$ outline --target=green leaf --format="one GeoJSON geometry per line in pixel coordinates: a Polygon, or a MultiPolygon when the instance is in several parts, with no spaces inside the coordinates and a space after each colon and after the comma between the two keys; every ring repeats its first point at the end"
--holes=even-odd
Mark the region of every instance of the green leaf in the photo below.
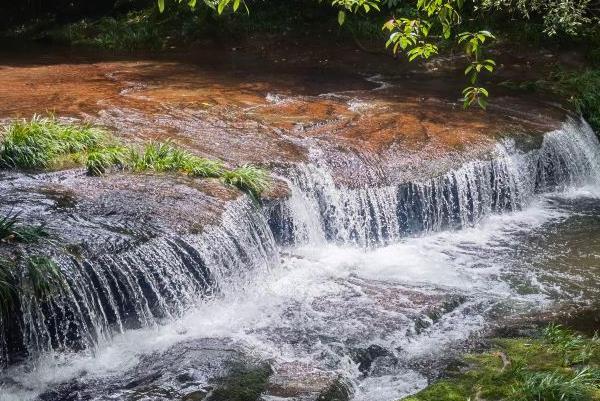
{"type": "Polygon", "coordinates": [[[218,14],[222,14],[225,8],[228,4],[230,0],[220,0],[217,8],[218,14]]]}
{"type": "Polygon", "coordinates": [[[164,0],[157,0],[159,11],[160,13],[164,12],[165,4],[164,5],[164,0]]]}
{"type": "Polygon", "coordinates": [[[478,105],[482,108],[480,109],[486,110],[487,105],[488,103],[484,98],[480,97],[476,100],[478,101],[478,105]]]}
{"type": "Polygon", "coordinates": [[[340,10],[338,14],[338,23],[341,27],[344,24],[346,16],[346,13],[342,10],[340,10]]]}

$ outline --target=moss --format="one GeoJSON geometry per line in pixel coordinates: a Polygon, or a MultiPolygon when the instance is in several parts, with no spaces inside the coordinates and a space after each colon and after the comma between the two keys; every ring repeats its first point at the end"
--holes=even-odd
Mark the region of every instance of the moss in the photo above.
{"type": "Polygon", "coordinates": [[[270,366],[266,364],[258,367],[249,367],[244,365],[240,365],[233,368],[231,374],[221,381],[216,389],[214,389],[207,399],[210,401],[257,401],[266,388],[269,377],[272,373],[270,366]]]}
{"type": "Polygon", "coordinates": [[[454,373],[448,372],[448,377],[433,384],[419,393],[404,399],[404,401],[464,401],[470,399],[525,401],[585,401],[600,400],[600,341],[595,337],[585,337],[574,333],[559,326],[549,326],[536,338],[494,339],[491,348],[488,352],[463,356],[466,369],[454,373]]]}

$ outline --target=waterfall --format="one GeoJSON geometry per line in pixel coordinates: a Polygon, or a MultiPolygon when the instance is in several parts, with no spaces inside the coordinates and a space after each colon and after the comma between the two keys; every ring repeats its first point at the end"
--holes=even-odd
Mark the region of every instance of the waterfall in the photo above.
{"type": "Polygon", "coordinates": [[[230,203],[218,224],[205,227],[201,234],[159,236],[131,249],[86,259],[63,253],[54,257],[66,279],[66,285],[47,301],[40,302],[26,293],[19,294],[19,311],[14,321],[0,321],[0,364],[11,362],[10,354],[37,355],[51,350],[92,348],[129,329],[156,326],[180,316],[206,298],[235,292],[247,282],[247,278],[279,264],[279,245],[321,244],[326,242],[363,247],[373,247],[401,241],[403,237],[473,226],[490,214],[520,210],[539,194],[596,181],[600,175],[600,145],[593,131],[585,122],[569,121],[559,129],[546,134],[539,149],[526,152],[518,149],[513,140],[501,141],[487,159],[468,162],[460,168],[429,179],[386,186],[351,189],[337,186],[327,165],[317,158],[287,170],[284,176],[291,190],[291,197],[259,210],[249,199],[243,198],[230,203]]]}
{"type": "Polygon", "coordinates": [[[17,347],[31,356],[55,349],[77,349],[93,347],[100,343],[109,341],[114,334],[133,328],[154,326],[179,316],[205,298],[228,291],[235,291],[235,285],[245,282],[243,276],[254,273],[258,269],[269,269],[278,263],[277,248],[270,230],[261,214],[249,200],[241,199],[231,203],[223,214],[219,224],[206,227],[200,235],[169,236],[152,239],[136,248],[116,254],[104,254],[93,259],[80,260],[74,256],[63,254],[55,258],[66,280],[66,285],[44,303],[24,292],[19,294],[19,323],[8,328],[0,324],[0,349],[3,355],[0,360],[7,359],[6,341],[9,336],[14,352],[17,347]],[[15,338],[18,331],[22,338],[15,338]]]}
{"type": "Polygon", "coordinates": [[[399,241],[402,237],[451,229],[458,229],[472,226],[489,214],[520,210],[538,193],[543,193],[581,184],[600,177],[600,145],[591,127],[583,121],[570,120],[557,130],[546,134],[539,149],[526,152],[518,150],[513,140],[507,139],[498,144],[488,159],[469,162],[458,169],[427,180],[387,186],[352,189],[337,186],[328,166],[323,164],[319,157],[309,163],[293,167],[285,176],[291,190],[291,199],[270,208],[270,224],[279,241],[285,245],[330,242],[367,247],[382,245],[399,241]]]}

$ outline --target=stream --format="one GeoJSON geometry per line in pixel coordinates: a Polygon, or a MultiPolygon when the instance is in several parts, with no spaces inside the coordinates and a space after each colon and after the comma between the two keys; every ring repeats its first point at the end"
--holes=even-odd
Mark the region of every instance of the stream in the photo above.
{"type": "MultiPolygon", "coordinates": [[[[478,151],[462,159],[438,147],[443,166],[431,167],[426,176],[411,173],[390,179],[379,157],[366,161],[352,153],[361,167],[339,176],[340,155],[314,133],[298,139],[298,130],[308,132],[308,125],[284,133],[281,140],[303,148],[302,160],[290,149],[292,163],[274,165],[272,174],[289,188],[289,195],[258,205],[246,197],[216,202],[222,210],[217,223],[208,224],[198,233],[181,233],[169,224],[135,223],[144,210],[128,215],[126,209],[93,215],[94,206],[57,206],[56,195],[47,193],[46,182],[64,186],[78,195],[85,177],[81,171],[32,175],[6,172],[0,179],[2,208],[19,206],[27,216],[44,220],[60,237],[93,242],[80,258],[60,252],[55,258],[69,281],[61,296],[46,304],[22,297],[23,312],[19,339],[5,337],[4,352],[13,347],[21,355],[0,372],[0,401],[47,400],[194,400],[185,395],[209,391],[233,360],[269,364],[273,371],[264,401],[318,399],[321,383],[333,383],[354,401],[394,401],[421,389],[438,376],[446,361],[487,330],[521,314],[532,315],[563,306],[594,304],[598,298],[600,259],[600,143],[586,122],[571,116],[539,136],[535,146],[509,136],[482,141],[462,139],[478,151]]],[[[97,121],[128,133],[139,122],[142,136],[157,121],[174,129],[179,140],[192,134],[191,122],[201,119],[200,111],[174,110],[161,103],[150,120],[136,115],[136,103],[174,94],[161,93],[162,83],[138,88],[127,78],[132,91],[98,105],[100,112],[79,103],[97,121]]],[[[357,84],[343,99],[307,93],[298,97],[303,103],[322,102],[335,110],[323,118],[328,122],[342,103],[353,116],[372,113],[367,105],[388,101],[387,112],[370,116],[372,122],[403,110],[390,108],[388,95],[375,95],[382,85],[363,87],[357,84]]],[[[260,98],[253,92],[241,107],[254,119],[266,109],[287,102],[270,87],[256,90],[271,94],[260,98]]],[[[274,114],[252,126],[263,136],[267,120],[282,131],[287,125],[274,114]]],[[[225,121],[240,110],[232,108],[215,112],[225,121]]],[[[196,145],[191,147],[205,153],[210,145],[196,145]]],[[[413,171],[402,163],[392,171],[413,171]]],[[[231,158],[244,149],[235,143],[231,158]]],[[[216,147],[227,154],[227,142],[216,147]]],[[[88,196],[87,202],[105,202],[88,196]]],[[[196,208],[207,207],[200,198],[196,208]]],[[[126,182],[120,191],[131,191],[126,182]]],[[[157,187],[151,181],[144,190],[157,187]]],[[[105,185],[112,192],[116,184],[105,185]]]]}

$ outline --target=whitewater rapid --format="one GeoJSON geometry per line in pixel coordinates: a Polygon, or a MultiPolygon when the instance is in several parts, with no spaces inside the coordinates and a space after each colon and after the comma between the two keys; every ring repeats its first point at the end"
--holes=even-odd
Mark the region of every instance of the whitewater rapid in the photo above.
{"type": "MultiPolygon", "coordinates": [[[[597,285],[593,274],[600,264],[588,266],[590,275],[568,268],[577,257],[569,253],[572,245],[577,253],[589,255],[600,251],[581,240],[581,226],[589,235],[600,234],[600,222],[595,217],[600,206],[600,144],[585,122],[571,121],[558,131],[546,134],[541,149],[522,153],[511,143],[503,143],[489,160],[475,161],[437,178],[403,187],[348,189],[335,187],[326,166],[315,164],[297,167],[288,177],[293,196],[276,210],[253,211],[251,203],[238,204],[226,214],[223,226],[199,238],[185,239],[198,251],[216,286],[201,298],[186,265],[178,263],[176,257],[164,256],[177,275],[164,284],[184,294],[188,302],[174,307],[166,297],[162,308],[171,314],[166,318],[141,309],[140,313],[152,322],[138,329],[119,329],[99,337],[96,343],[79,352],[47,349],[35,360],[10,367],[1,374],[12,379],[0,392],[0,401],[25,401],[60,383],[85,375],[86,380],[110,380],[135,367],[145,355],[164,352],[177,343],[200,338],[227,338],[253,356],[272,361],[274,367],[294,361],[344,377],[356,401],[392,401],[423,388],[429,380],[415,362],[433,360],[491,324],[497,316],[539,310],[564,301],[585,300],[597,285]],[[354,350],[376,345],[389,352],[364,373],[352,357],[354,350]],[[273,226],[273,215],[279,216],[279,226],[273,226]],[[589,288],[571,284],[584,280],[589,288]]],[[[128,268],[140,272],[149,267],[140,263],[128,268]]]]}

